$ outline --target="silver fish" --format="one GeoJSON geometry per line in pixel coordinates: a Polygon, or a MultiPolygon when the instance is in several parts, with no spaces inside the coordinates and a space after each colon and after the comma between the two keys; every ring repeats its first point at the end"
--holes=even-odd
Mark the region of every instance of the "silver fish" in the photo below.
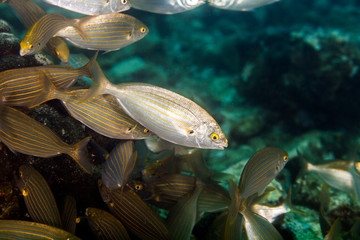
{"type": "Polygon", "coordinates": [[[99,15],[125,11],[131,8],[130,1],[126,0],[71,0],[44,0],[48,3],[72,11],[80,13],[87,15],[99,15]]]}
{"type": "Polygon", "coordinates": [[[209,4],[214,7],[226,10],[241,11],[249,11],[254,9],[260,7],[277,2],[278,0],[209,0],[209,4]]]}
{"type": "Polygon", "coordinates": [[[176,93],[163,88],[148,84],[142,83],[132,83],[116,85],[112,84],[106,77],[97,64],[98,69],[93,68],[93,77],[96,81],[93,87],[84,98],[83,100],[99,95],[106,94],[110,94],[117,98],[124,111],[137,122],[161,138],[173,143],[189,147],[216,149],[223,149],[228,146],[228,142],[220,127],[214,119],[202,108],[194,102],[176,93]]]}
{"type": "Polygon", "coordinates": [[[155,13],[166,14],[171,14],[178,13],[190,10],[195,8],[205,3],[205,1],[203,0],[150,0],[132,0],[131,3],[133,8],[141,10],[155,13]]]}

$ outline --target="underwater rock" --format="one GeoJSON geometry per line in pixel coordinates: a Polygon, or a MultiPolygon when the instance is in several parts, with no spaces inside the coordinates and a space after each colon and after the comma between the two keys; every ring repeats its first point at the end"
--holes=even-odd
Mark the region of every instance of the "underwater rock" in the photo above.
{"type": "Polygon", "coordinates": [[[11,33],[12,31],[10,25],[5,21],[0,19],[0,33],[11,33]]]}
{"type": "Polygon", "coordinates": [[[2,56],[10,54],[18,54],[20,49],[20,41],[16,36],[11,33],[5,32],[1,32],[0,35],[0,56],[2,56]]]}

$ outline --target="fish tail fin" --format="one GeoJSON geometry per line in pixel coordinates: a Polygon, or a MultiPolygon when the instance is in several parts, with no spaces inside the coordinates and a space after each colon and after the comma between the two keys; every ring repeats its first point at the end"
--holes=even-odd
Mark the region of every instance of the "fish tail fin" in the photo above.
{"type": "Polygon", "coordinates": [[[87,64],[79,68],[78,69],[82,75],[87,77],[92,78],[93,76],[93,70],[97,62],[96,61],[99,51],[96,51],[96,52],[93,57],[89,60],[87,64]]]}
{"type": "Polygon", "coordinates": [[[305,213],[297,209],[296,209],[295,205],[293,205],[291,200],[292,192],[292,187],[290,186],[287,196],[283,204],[284,204],[287,209],[289,209],[289,212],[302,214],[306,214],[305,213]]]}
{"type": "Polygon", "coordinates": [[[298,148],[297,150],[297,154],[299,158],[301,167],[300,168],[300,169],[296,177],[296,179],[298,179],[305,175],[309,170],[310,172],[310,170],[313,165],[310,163],[309,162],[299,150],[298,148]]]}
{"type": "Polygon", "coordinates": [[[92,63],[92,73],[93,85],[83,96],[78,102],[78,103],[82,103],[87,100],[93,97],[104,94],[108,93],[107,90],[112,85],[103,72],[101,68],[98,63],[95,60],[93,65],[92,63]]]}
{"type": "Polygon", "coordinates": [[[72,146],[72,150],[69,154],[79,165],[85,172],[91,174],[93,171],[94,167],[90,160],[88,156],[87,145],[91,138],[92,137],[87,137],[72,146]]]}

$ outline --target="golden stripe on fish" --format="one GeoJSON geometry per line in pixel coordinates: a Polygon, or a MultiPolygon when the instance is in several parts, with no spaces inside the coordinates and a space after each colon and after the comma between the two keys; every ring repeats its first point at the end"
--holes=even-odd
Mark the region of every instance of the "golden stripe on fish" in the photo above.
{"type": "Polygon", "coordinates": [[[17,239],[21,240],[28,239],[41,239],[64,240],[81,240],[76,236],[61,229],[43,224],[34,222],[15,220],[0,220],[0,239],[17,239]]]}
{"type": "Polygon", "coordinates": [[[76,201],[74,197],[70,196],[65,196],[65,198],[64,198],[61,210],[61,216],[63,227],[63,229],[73,234],[75,233],[76,227],[77,210],[76,205],[76,201]]]}
{"type": "Polygon", "coordinates": [[[209,0],[209,4],[214,7],[226,10],[241,11],[248,11],[253,10],[253,9],[277,2],[278,0],[209,0]]]}
{"type": "Polygon", "coordinates": [[[224,188],[219,185],[215,184],[210,184],[212,185],[206,185],[200,195],[198,199],[198,211],[201,212],[214,212],[221,211],[227,209],[231,202],[231,200],[228,191],[224,188]]]}
{"type": "Polygon", "coordinates": [[[140,197],[129,188],[125,186],[123,191],[119,188],[112,190],[107,189],[105,185],[99,180],[99,187],[101,195],[103,199],[106,203],[113,214],[131,231],[136,235],[142,239],[147,240],[152,240],[156,239],[161,240],[169,239],[168,231],[162,220],[140,197]]]}
{"type": "Polygon", "coordinates": [[[150,0],[131,0],[131,3],[133,8],[141,10],[155,13],[166,14],[173,14],[182,12],[190,10],[195,8],[205,3],[205,1],[203,0],[150,0]]]}
{"type": "Polygon", "coordinates": [[[66,9],[87,15],[100,15],[113,13],[120,12],[128,10],[131,6],[130,1],[124,0],[78,0],[74,1],[72,0],[45,0],[47,3],[66,9]]]}
{"type": "Polygon", "coordinates": [[[78,18],[85,23],[81,27],[88,38],[84,39],[75,28],[71,26],[67,27],[56,33],[56,35],[64,38],[76,46],[82,48],[93,50],[98,50],[111,51],[120,49],[143,38],[148,32],[148,28],[140,21],[132,16],[120,13],[111,14],[78,18]]]}
{"type": "Polygon", "coordinates": [[[0,140],[10,149],[24,154],[41,157],[52,157],[64,153],[69,155],[79,164],[82,169],[88,173],[92,172],[92,166],[87,156],[87,144],[90,138],[86,138],[79,142],[73,145],[66,144],[56,135],[50,129],[21,112],[13,108],[4,105],[1,110],[1,123],[0,140]]]}
{"type": "Polygon", "coordinates": [[[247,198],[256,193],[262,192],[265,188],[277,175],[283,168],[287,162],[288,158],[288,154],[283,150],[279,148],[273,147],[265,147],[254,154],[249,160],[245,166],[241,176],[239,184],[240,194],[242,198],[247,198]]]}
{"type": "Polygon", "coordinates": [[[58,32],[62,29],[72,25],[77,31],[79,31],[82,38],[87,39],[87,38],[82,29],[81,24],[81,20],[77,19],[68,19],[60,14],[54,13],[50,13],[52,14],[47,14],[42,17],[28,30],[23,39],[20,43],[20,55],[22,56],[36,53],[42,50],[51,38],[58,32]]]}
{"type": "Polygon", "coordinates": [[[97,237],[97,239],[104,240],[109,240],[107,239],[116,240],[131,240],[125,228],[121,222],[115,217],[109,213],[103,210],[95,208],[86,208],[86,214],[88,222],[92,231],[97,237]]]}
{"type": "Polygon", "coordinates": [[[110,153],[105,163],[102,174],[102,179],[107,188],[111,190],[115,188],[121,187],[123,189],[135,165],[137,156],[137,152],[134,152],[134,141],[125,141],[116,145],[114,149],[110,153]]]}
{"type": "Polygon", "coordinates": [[[168,227],[170,235],[172,240],[177,240],[190,239],[193,228],[195,226],[197,214],[197,202],[203,186],[199,183],[196,187],[194,191],[186,196],[178,202],[175,206],[170,209],[167,219],[168,227]]]}
{"type": "Polygon", "coordinates": [[[35,169],[29,166],[23,165],[19,167],[19,178],[16,178],[18,186],[23,196],[29,213],[32,219],[37,222],[60,228],[62,228],[62,223],[60,215],[55,199],[49,186],[46,181],[40,173],[35,169]]]}

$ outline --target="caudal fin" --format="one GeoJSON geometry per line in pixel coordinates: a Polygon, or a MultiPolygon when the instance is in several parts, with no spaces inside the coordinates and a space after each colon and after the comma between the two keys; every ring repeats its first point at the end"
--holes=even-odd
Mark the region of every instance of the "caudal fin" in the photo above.
{"type": "Polygon", "coordinates": [[[94,166],[90,161],[90,159],[88,155],[87,146],[87,145],[91,138],[89,137],[88,137],[84,139],[72,146],[72,151],[68,153],[79,165],[85,172],[90,174],[93,172],[94,166]]]}

